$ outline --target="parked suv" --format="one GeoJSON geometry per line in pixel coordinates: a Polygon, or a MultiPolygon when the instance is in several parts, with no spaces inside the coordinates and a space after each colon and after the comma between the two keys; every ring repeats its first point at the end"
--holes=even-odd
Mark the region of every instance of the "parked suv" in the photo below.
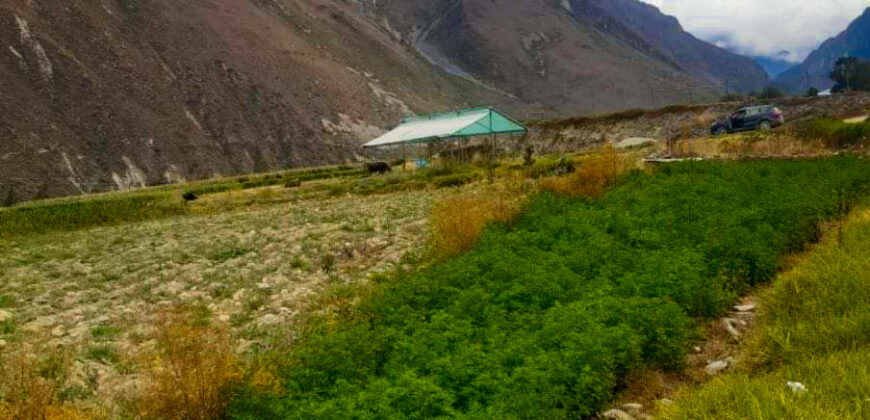
{"type": "Polygon", "coordinates": [[[761,129],[766,130],[782,125],[784,121],[783,113],[777,107],[770,105],[754,106],[740,108],[730,116],[714,123],[711,127],[711,133],[714,135],[761,129]]]}

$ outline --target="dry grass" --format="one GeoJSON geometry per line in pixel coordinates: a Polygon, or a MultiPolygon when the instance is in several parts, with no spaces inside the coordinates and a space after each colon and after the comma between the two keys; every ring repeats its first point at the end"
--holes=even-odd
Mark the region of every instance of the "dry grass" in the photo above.
{"type": "Polygon", "coordinates": [[[4,354],[0,361],[2,365],[0,372],[0,420],[29,420],[33,419],[56,420],[68,420],[91,419],[97,417],[61,400],[60,394],[71,365],[71,358],[69,354],[60,352],[42,351],[22,351],[4,354]]]}
{"type": "Polygon", "coordinates": [[[437,258],[448,258],[462,253],[470,249],[480,236],[487,224],[494,222],[509,222],[515,213],[514,205],[506,200],[495,198],[488,199],[484,198],[458,197],[447,199],[436,204],[433,210],[431,230],[431,243],[433,252],[437,258]]]}
{"type": "Polygon", "coordinates": [[[630,165],[623,158],[611,145],[607,145],[603,148],[582,161],[579,169],[574,173],[566,177],[555,177],[542,180],[541,188],[555,193],[579,196],[594,197],[599,196],[614,178],[628,169],[630,165]]]}
{"type": "Polygon", "coordinates": [[[787,135],[759,132],[755,133],[689,140],[682,140],[676,143],[674,152],[677,156],[690,157],[749,157],[766,156],[775,157],[798,156],[813,156],[831,153],[832,151],[819,141],[812,142],[799,140],[787,135]]]}
{"type": "Polygon", "coordinates": [[[136,407],[140,418],[159,419],[179,419],[208,420],[225,418],[232,390],[243,378],[241,364],[232,350],[233,346],[228,327],[224,325],[212,326],[196,320],[187,310],[176,308],[161,314],[157,327],[157,352],[150,358],[151,368],[146,372],[148,385],[137,401],[136,407]]]}
{"type": "Polygon", "coordinates": [[[489,191],[482,193],[478,191],[447,198],[435,203],[433,207],[431,220],[430,249],[435,259],[443,259],[458,255],[472,248],[488,224],[496,222],[509,223],[519,214],[523,200],[524,193],[519,188],[495,188],[489,191]]]}
{"type": "MultiPolygon", "coordinates": [[[[340,309],[354,298],[332,292],[338,285],[352,292],[365,286],[371,276],[411,265],[425,251],[432,202],[460,191],[473,191],[482,187],[470,185],[454,189],[411,191],[361,197],[355,195],[327,198],[318,195],[293,199],[281,187],[213,194],[189,205],[192,215],[151,221],[134,222],[85,230],[0,239],[0,309],[12,315],[0,324],[0,340],[7,342],[1,353],[35,353],[36,344],[70,350],[73,361],[67,387],[73,386],[75,393],[61,388],[65,400],[77,407],[102,409],[116,418],[131,418],[137,407],[136,402],[157,356],[158,313],[177,304],[206,309],[210,323],[230,323],[232,341],[228,347],[240,355],[283,344],[297,323],[318,306],[321,295],[340,299],[332,305],[340,309]],[[226,210],[214,205],[213,200],[227,200],[226,210]],[[137,363],[147,354],[151,356],[147,364],[137,363]]],[[[264,368],[253,380],[266,389],[280,389],[264,368]]],[[[0,377],[0,400],[4,387],[12,381],[0,377]]],[[[347,180],[328,181],[337,185],[347,180]]]]}

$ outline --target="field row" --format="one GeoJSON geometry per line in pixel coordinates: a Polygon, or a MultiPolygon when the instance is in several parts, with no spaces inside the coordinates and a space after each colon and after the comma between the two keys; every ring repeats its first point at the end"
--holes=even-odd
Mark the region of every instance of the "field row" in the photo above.
{"type": "MultiPolygon", "coordinates": [[[[533,198],[518,222],[491,226],[470,252],[414,274],[385,279],[357,304],[351,298],[343,306],[311,321],[291,351],[274,355],[280,361],[283,392],[263,392],[253,387],[236,395],[232,413],[238,418],[440,418],[573,418],[593,415],[608,401],[624,375],[640,366],[679,370],[698,321],[718,314],[740,294],[775,275],[783,256],[819,239],[819,223],[843,215],[870,185],[870,163],[853,157],[810,161],[733,163],[689,162],[665,167],[651,175],[633,171],[597,200],[543,194],[533,198]]],[[[585,181],[582,170],[574,179],[585,181]]]]}

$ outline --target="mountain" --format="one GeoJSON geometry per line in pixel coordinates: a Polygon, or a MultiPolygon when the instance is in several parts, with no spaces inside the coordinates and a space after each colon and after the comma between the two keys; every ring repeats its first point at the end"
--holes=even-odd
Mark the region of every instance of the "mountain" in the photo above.
{"type": "Polygon", "coordinates": [[[838,59],[847,55],[860,58],[870,58],[870,8],[866,8],[862,15],[852,22],[845,31],[837,36],[826,41],[817,49],[811,53],[803,63],[785,72],[775,80],[775,84],[783,87],[790,92],[797,93],[803,92],[813,86],[821,90],[832,88],[834,84],[829,76],[835,63],[838,59]]]}
{"type": "Polygon", "coordinates": [[[119,189],[213,176],[357,160],[362,152],[358,146],[396,123],[402,115],[482,105],[496,106],[520,118],[583,114],[710,99],[728,83],[730,89],[751,90],[768,83],[763,70],[750,60],[705,43],[684,32],[676,20],[637,0],[142,0],[5,0],[0,8],[0,202],[119,189]]]}
{"type": "Polygon", "coordinates": [[[635,0],[425,0],[390,2],[370,0],[371,9],[382,16],[430,61],[454,74],[473,77],[485,83],[509,92],[524,100],[577,114],[645,106],[657,106],[682,101],[714,97],[729,84],[731,90],[750,91],[767,85],[768,78],[763,69],[751,60],[699,40],[682,29],[677,19],[663,14],[655,7],[635,0]]]}
{"type": "MultiPolygon", "coordinates": [[[[755,61],[766,71],[771,79],[774,79],[783,73],[795,66],[796,64],[780,58],[774,57],[755,57],[755,61]]],[[[787,54],[779,54],[780,57],[787,55],[787,54]]]]}

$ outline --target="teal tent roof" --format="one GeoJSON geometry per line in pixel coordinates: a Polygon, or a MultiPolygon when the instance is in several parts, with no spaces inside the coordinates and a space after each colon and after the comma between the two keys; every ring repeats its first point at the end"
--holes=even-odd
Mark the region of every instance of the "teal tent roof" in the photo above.
{"type": "Polygon", "coordinates": [[[363,147],[370,147],[385,146],[406,143],[427,143],[445,139],[497,134],[516,133],[527,133],[527,128],[496,110],[492,108],[478,108],[466,110],[433,114],[424,116],[405,118],[399,126],[378,138],[367,143],[363,147]]]}

